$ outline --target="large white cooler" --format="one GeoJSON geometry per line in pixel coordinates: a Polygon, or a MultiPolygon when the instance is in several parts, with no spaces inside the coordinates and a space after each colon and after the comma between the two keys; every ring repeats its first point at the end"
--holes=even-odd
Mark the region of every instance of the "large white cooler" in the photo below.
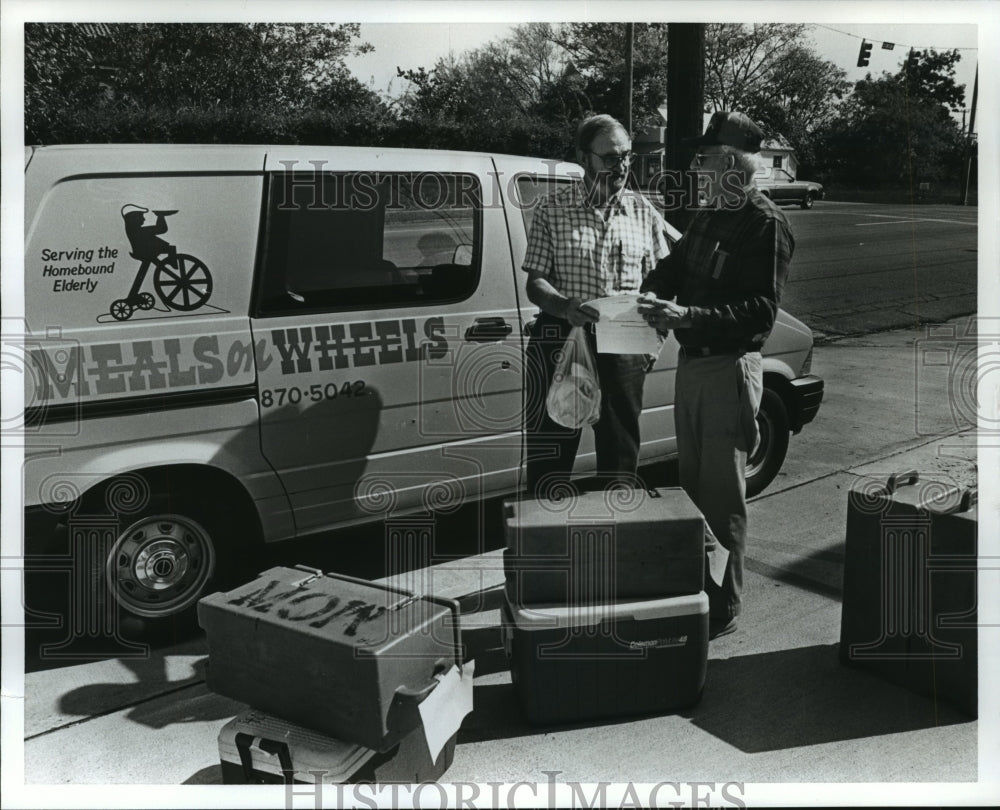
{"type": "Polygon", "coordinates": [[[549,724],[666,711],[694,705],[700,700],[706,676],[708,641],[708,596],[703,592],[650,600],[591,605],[516,606],[506,599],[502,610],[504,644],[511,666],[512,678],[527,719],[532,723],[549,724]]]}

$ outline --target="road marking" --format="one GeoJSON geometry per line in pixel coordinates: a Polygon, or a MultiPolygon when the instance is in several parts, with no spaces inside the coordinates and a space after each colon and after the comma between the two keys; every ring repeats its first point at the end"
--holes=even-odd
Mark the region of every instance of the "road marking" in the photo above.
{"type": "MultiPolygon", "coordinates": [[[[824,215],[835,216],[855,217],[860,216],[896,219],[900,222],[937,222],[968,225],[974,226],[978,225],[978,221],[973,221],[927,218],[899,218],[895,215],[873,214],[856,212],[823,211],[824,215]]],[[[896,224],[891,222],[889,223],[854,223],[857,225],[896,224]]]]}
{"type": "MultiPolygon", "coordinates": [[[[897,219],[893,221],[883,222],[871,222],[855,223],[856,226],[871,226],[907,223],[928,222],[932,222],[977,226],[978,222],[969,222],[952,220],[928,218],[921,218],[917,219],[897,219]]],[[[869,216],[890,218],[890,215],[879,215],[873,214],[869,216]]]]}

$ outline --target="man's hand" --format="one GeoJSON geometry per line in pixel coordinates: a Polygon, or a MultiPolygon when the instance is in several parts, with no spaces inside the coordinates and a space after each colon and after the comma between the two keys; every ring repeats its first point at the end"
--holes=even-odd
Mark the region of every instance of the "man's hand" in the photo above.
{"type": "Polygon", "coordinates": [[[649,292],[638,297],[638,310],[649,325],[662,332],[672,329],[686,328],[692,325],[689,309],[673,302],[656,298],[653,293],[649,292]]]}
{"type": "Polygon", "coordinates": [[[591,323],[595,323],[600,320],[600,314],[597,310],[583,302],[581,298],[572,297],[567,300],[566,309],[564,317],[572,326],[582,326],[591,323]]]}

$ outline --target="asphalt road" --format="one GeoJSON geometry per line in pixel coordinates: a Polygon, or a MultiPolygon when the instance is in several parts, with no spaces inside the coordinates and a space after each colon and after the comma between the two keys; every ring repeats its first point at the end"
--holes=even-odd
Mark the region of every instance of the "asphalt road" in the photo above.
{"type": "Polygon", "coordinates": [[[797,241],[790,274],[781,305],[821,335],[857,334],[919,325],[977,311],[977,207],[884,205],[819,201],[808,211],[789,206],[784,207],[797,241]]]}

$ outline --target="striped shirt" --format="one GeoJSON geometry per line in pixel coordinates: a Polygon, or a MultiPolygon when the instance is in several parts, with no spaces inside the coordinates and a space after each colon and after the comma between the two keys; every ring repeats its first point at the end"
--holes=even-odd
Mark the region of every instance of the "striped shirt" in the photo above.
{"type": "Polygon", "coordinates": [[[641,194],[623,191],[604,209],[596,208],[586,200],[580,183],[543,197],[534,216],[528,238],[526,255],[522,268],[525,272],[538,271],[563,295],[588,301],[605,296],[637,293],[645,276],[669,251],[663,218],[641,194]]]}

